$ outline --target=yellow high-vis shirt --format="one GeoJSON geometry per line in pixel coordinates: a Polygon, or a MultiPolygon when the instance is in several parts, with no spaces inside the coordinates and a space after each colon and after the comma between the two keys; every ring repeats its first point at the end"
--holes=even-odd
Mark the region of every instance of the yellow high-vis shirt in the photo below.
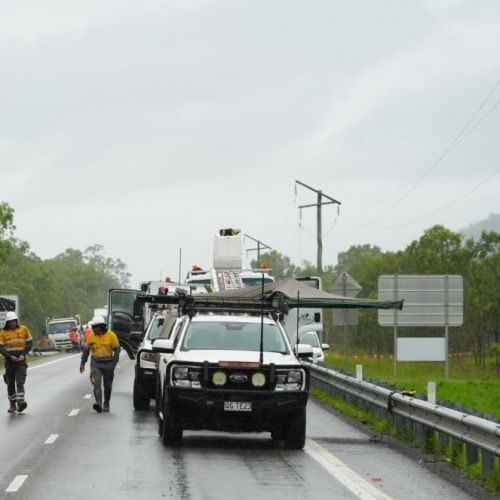
{"type": "Polygon", "coordinates": [[[0,346],[10,353],[22,352],[26,347],[27,341],[32,341],[32,336],[30,331],[25,325],[19,325],[16,329],[12,330],[4,330],[0,331],[0,346]]]}
{"type": "Polygon", "coordinates": [[[114,332],[107,330],[104,334],[100,335],[93,333],[88,337],[86,341],[86,345],[94,359],[102,359],[106,358],[113,359],[113,350],[120,345],[117,336],[114,332]]]}

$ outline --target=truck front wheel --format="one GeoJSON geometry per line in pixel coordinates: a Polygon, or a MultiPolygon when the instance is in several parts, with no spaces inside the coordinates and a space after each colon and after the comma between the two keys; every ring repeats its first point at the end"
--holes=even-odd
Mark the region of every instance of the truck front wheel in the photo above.
{"type": "Polygon", "coordinates": [[[306,430],[306,409],[302,408],[289,417],[288,424],[284,430],[284,444],[286,449],[301,449],[305,446],[306,430]]]}
{"type": "Polygon", "coordinates": [[[170,408],[166,399],[164,396],[162,410],[163,420],[161,427],[162,435],[161,434],[162,441],[165,446],[174,446],[181,443],[183,431],[181,421],[174,409],[170,408]]]}
{"type": "Polygon", "coordinates": [[[134,409],[139,410],[147,410],[150,404],[150,400],[149,395],[137,378],[134,380],[133,393],[133,401],[134,409]]]}

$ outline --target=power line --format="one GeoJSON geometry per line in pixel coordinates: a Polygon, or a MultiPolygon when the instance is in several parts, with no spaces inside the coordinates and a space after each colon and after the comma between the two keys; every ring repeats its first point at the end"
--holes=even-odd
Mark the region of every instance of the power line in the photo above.
{"type": "Polygon", "coordinates": [[[465,138],[472,133],[483,120],[496,108],[500,101],[497,101],[487,113],[481,117],[479,121],[469,130],[467,131],[468,128],[478,115],[491,97],[500,85],[500,79],[498,79],[487,95],[462,128],[437,159],[428,167],[421,172],[416,176],[392,193],[367,205],[353,209],[347,209],[348,212],[353,212],[365,210],[372,207],[380,204],[397,195],[408,186],[410,186],[410,190],[390,208],[389,211],[407,197],[443,159],[462,143],[465,138]]]}
{"type": "Polygon", "coordinates": [[[442,154],[435,163],[420,175],[421,178],[400,198],[379,215],[365,224],[351,231],[341,234],[343,235],[356,233],[371,226],[375,222],[381,219],[409,196],[424,179],[427,173],[450,152],[465,140],[500,104],[500,98],[493,105],[481,118],[477,123],[456,141],[452,149],[442,154]]]}
{"type": "Polygon", "coordinates": [[[461,201],[466,197],[471,194],[482,186],[495,176],[500,173],[500,169],[498,169],[472,188],[459,196],[458,198],[426,215],[417,219],[400,224],[392,226],[388,226],[376,227],[373,229],[393,229],[403,227],[410,224],[414,224],[433,216],[455,205],[461,201]]]}

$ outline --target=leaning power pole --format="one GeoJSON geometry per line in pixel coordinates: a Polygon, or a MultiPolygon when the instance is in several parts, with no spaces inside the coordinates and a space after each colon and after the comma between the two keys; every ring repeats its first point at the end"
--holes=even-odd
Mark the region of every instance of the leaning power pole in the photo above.
{"type": "Polygon", "coordinates": [[[257,244],[257,248],[249,248],[245,250],[248,252],[253,251],[257,251],[257,261],[261,260],[260,259],[260,255],[261,249],[267,249],[272,250],[272,248],[261,241],[245,233],[244,237],[249,239],[253,241],[257,244]]]}
{"type": "Polygon", "coordinates": [[[316,193],[317,195],[317,202],[313,204],[304,205],[297,207],[300,209],[311,207],[317,207],[317,271],[319,276],[322,276],[323,269],[322,268],[322,253],[323,249],[322,240],[322,212],[321,210],[323,205],[332,204],[337,204],[339,207],[342,203],[338,201],[325,194],[320,190],[315,189],[305,184],[300,181],[296,180],[295,182],[300,185],[316,193]],[[322,201],[323,197],[330,201],[322,201]]]}

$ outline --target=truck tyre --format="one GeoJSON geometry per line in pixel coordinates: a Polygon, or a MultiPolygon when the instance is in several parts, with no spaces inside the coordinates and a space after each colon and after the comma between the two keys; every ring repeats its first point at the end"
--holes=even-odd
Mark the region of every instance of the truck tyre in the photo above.
{"type": "Polygon", "coordinates": [[[162,437],[163,429],[163,421],[161,417],[160,416],[160,410],[162,406],[161,388],[160,381],[159,377],[157,377],[156,389],[155,400],[155,415],[157,419],[158,425],[158,433],[160,437],[162,437]]]}
{"type": "Polygon", "coordinates": [[[133,404],[135,410],[147,410],[150,404],[150,400],[149,395],[137,379],[135,379],[133,389],[133,404]]]}
{"type": "Polygon", "coordinates": [[[284,438],[284,431],[283,426],[279,425],[281,426],[277,427],[271,431],[271,437],[273,441],[282,441],[284,438]]]}
{"type": "Polygon", "coordinates": [[[180,444],[183,432],[182,425],[178,416],[175,411],[169,406],[165,396],[163,399],[163,406],[162,411],[163,415],[162,432],[161,438],[164,445],[167,446],[174,446],[180,444]]]}
{"type": "Polygon", "coordinates": [[[304,408],[289,416],[288,424],[284,431],[284,444],[286,449],[301,449],[305,446],[306,428],[306,409],[304,408]]]}

